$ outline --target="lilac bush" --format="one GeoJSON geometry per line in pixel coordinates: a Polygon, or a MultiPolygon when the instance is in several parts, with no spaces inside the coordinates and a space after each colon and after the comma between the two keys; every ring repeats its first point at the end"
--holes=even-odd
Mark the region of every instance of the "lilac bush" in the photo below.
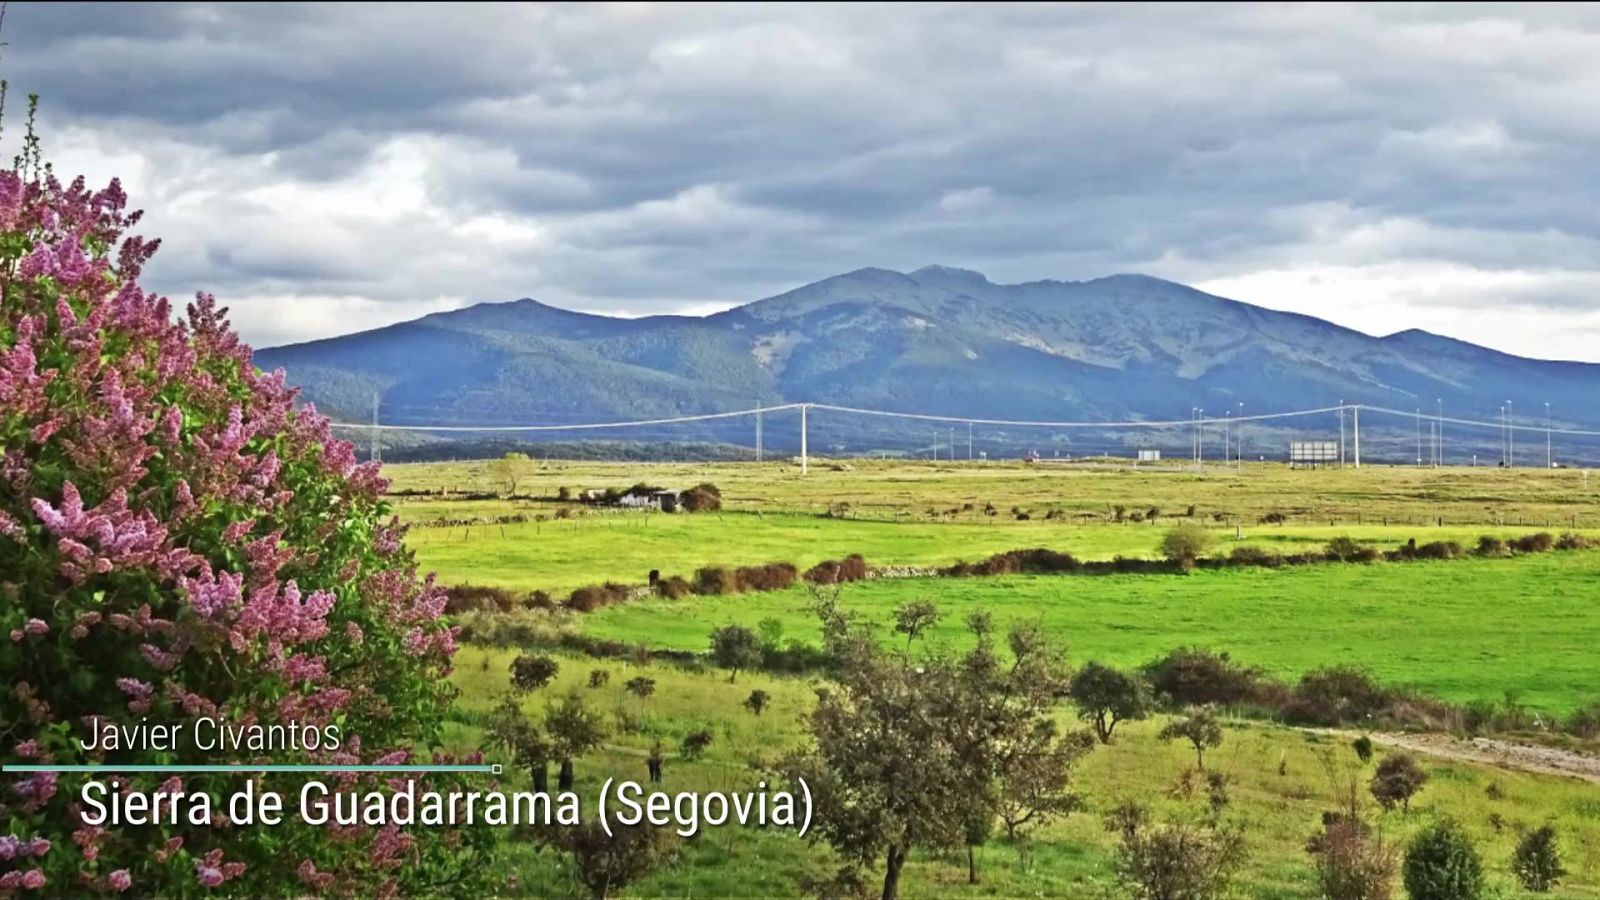
{"type": "MultiPolygon", "coordinates": [[[[166,299],[141,290],[137,278],[160,243],[128,234],[138,220],[117,182],[99,191],[18,170],[0,172],[0,763],[390,762],[428,759],[452,696],[446,680],[456,637],[442,618],[445,592],[420,575],[381,496],[385,484],[376,465],[363,464],[310,405],[298,408],[281,372],[260,373],[211,296],[200,295],[179,320],[166,299]],[[249,753],[86,751],[77,742],[99,723],[173,722],[216,715],[235,725],[339,725],[343,743],[337,752],[249,753]]],[[[202,774],[160,782],[162,790],[209,793],[220,826],[85,826],[76,775],[0,775],[0,897],[30,894],[395,894],[434,890],[480,872],[486,837],[444,829],[312,827],[287,816],[279,826],[227,826],[225,801],[246,776],[202,774]]],[[[292,811],[301,781],[275,773],[259,787],[281,792],[292,811]]],[[[124,789],[156,790],[158,776],[124,775],[124,789]]],[[[346,788],[383,784],[350,776],[346,788]]],[[[446,791],[450,784],[430,775],[429,788],[446,791]]]]}

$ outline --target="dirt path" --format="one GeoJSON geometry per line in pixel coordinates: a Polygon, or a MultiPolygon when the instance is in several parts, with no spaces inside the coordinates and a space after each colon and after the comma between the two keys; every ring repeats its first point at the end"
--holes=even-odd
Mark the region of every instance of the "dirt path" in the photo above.
{"type": "MultiPolygon", "coordinates": [[[[1600,785],[1600,756],[1545,746],[1484,738],[1461,739],[1445,734],[1373,733],[1369,735],[1375,742],[1434,757],[1481,764],[1530,773],[1571,777],[1600,785]]],[[[1355,737],[1357,733],[1328,729],[1314,729],[1324,733],[1355,737]]]]}

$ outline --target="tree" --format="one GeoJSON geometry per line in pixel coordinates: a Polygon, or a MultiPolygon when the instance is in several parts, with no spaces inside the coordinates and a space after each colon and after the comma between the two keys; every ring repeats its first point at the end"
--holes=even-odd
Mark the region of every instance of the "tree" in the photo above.
{"type": "Polygon", "coordinates": [[[1070,696],[1079,707],[1081,719],[1093,724],[1096,736],[1103,745],[1111,742],[1116,725],[1123,721],[1136,721],[1148,718],[1152,707],[1148,689],[1142,679],[1097,662],[1090,662],[1074,675],[1070,688],[1070,696]]]}
{"type": "Polygon", "coordinates": [[[768,705],[770,700],[770,695],[764,690],[757,689],[752,691],[743,704],[750,712],[759,717],[768,705]]]}
{"type": "Polygon", "coordinates": [[[1370,783],[1370,792],[1385,810],[1391,810],[1398,805],[1403,806],[1403,811],[1408,812],[1410,800],[1428,781],[1429,776],[1409,754],[1397,753],[1385,757],[1379,764],[1370,783]]]}
{"type": "Polygon", "coordinates": [[[926,599],[907,602],[896,609],[894,633],[906,635],[908,651],[913,641],[927,630],[935,626],[940,618],[940,614],[935,604],[926,599]]]}
{"type": "Polygon", "coordinates": [[[1131,895],[1142,900],[1208,900],[1228,896],[1228,884],[1247,858],[1242,837],[1238,829],[1196,826],[1181,822],[1159,825],[1150,822],[1147,811],[1136,803],[1124,803],[1107,816],[1107,829],[1119,835],[1119,844],[1113,859],[1118,879],[1131,895]]]}
{"type": "Polygon", "coordinates": [[[963,842],[966,849],[968,868],[968,884],[975,885],[980,883],[976,854],[977,848],[986,844],[993,830],[993,815],[986,804],[979,804],[977,808],[963,820],[963,842]]]}
{"type": "Polygon", "coordinates": [[[546,711],[544,730],[549,737],[551,754],[560,761],[558,790],[571,791],[575,780],[573,760],[592,751],[604,740],[605,732],[600,716],[589,709],[577,694],[569,694],[563,701],[546,711]]]}
{"type": "Polygon", "coordinates": [[[814,838],[829,842],[846,860],[861,864],[884,862],[882,898],[892,900],[898,896],[901,873],[908,856],[917,849],[963,847],[973,815],[983,815],[986,798],[996,795],[1007,766],[1020,757],[1011,752],[1049,718],[1067,684],[1063,655],[1036,631],[1016,628],[1008,637],[1009,665],[988,631],[977,634],[974,648],[960,656],[933,650],[912,658],[907,651],[887,651],[876,642],[872,629],[840,612],[833,594],[817,594],[826,652],[835,660],[834,683],[818,690],[818,702],[809,720],[812,746],[785,756],[779,768],[791,780],[804,777],[815,799],[814,838]]]}
{"type": "Polygon", "coordinates": [[[493,460],[488,464],[488,471],[491,478],[503,487],[508,497],[515,497],[520,482],[530,476],[535,468],[533,460],[524,452],[509,452],[499,459],[493,460]]]}
{"type": "Polygon", "coordinates": [[[559,665],[553,658],[543,655],[520,655],[514,659],[510,669],[512,687],[519,692],[528,692],[545,687],[559,674],[559,665]]]}
{"type": "Polygon", "coordinates": [[[1407,848],[1403,865],[1403,882],[1411,900],[1477,900],[1482,896],[1485,884],[1480,858],[1471,839],[1459,825],[1448,819],[1426,827],[1414,837],[1407,848]]]}
{"type": "Polygon", "coordinates": [[[1197,755],[1197,768],[1204,770],[1204,750],[1220,746],[1223,741],[1223,731],[1213,712],[1207,708],[1196,708],[1180,719],[1174,719],[1162,728],[1158,735],[1159,739],[1170,740],[1183,739],[1189,741],[1194,748],[1197,755]]]}
{"type": "Polygon", "coordinates": [[[1556,829],[1549,824],[1525,833],[1520,840],[1512,858],[1512,867],[1522,887],[1530,892],[1545,893],[1553,889],[1567,873],[1561,862],[1556,829]]]}
{"type": "Polygon", "coordinates": [[[1006,828],[1008,838],[1015,841],[1024,825],[1043,827],[1051,820],[1082,808],[1082,799],[1072,791],[1073,770],[1078,761],[1092,750],[1095,739],[1086,732],[1074,732],[1058,737],[1053,721],[1040,721],[1033,735],[1008,748],[1003,762],[995,803],[996,810],[1006,828]]]}
{"type": "Polygon", "coordinates": [[[745,626],[729,625],[715,630],[711,635],[711,653],[716,664],[730,671],[730,683],[735,682],[738,671],[759,666],[762,660],[761,640],[753,630],[745,626]]]}
{"type": "Polygon", "coordinates": [[[574,877],[588,889],[593,900],[603,900],[641,879],[670,859],[676,852],[678,840],[673,829],[644,823],[629,826],[618,822],[611,823],[612,833],[608,835],[598,822],[586,822],[578,826],[552,827],[540,833],[543,841],[570,856],[574,877]]]}
{"type": "MultiPolygon", "coordinates": [[[[0,651],[0,760],[64,765],[97,762],[70,735],[91,718],[110,728],[212,715],[268,727],[339,728],[344,761],[366,764],[440,745],[453,691],[447,676],[455,648],[442,589],[420,575],[387,501],[380,465],[368,463],[275,373],[260,373],[213,296],[200,294],[183,314],[137,282],[159,243],[128,233],[139,220],[118,183],[93,191],[80,179],[64,184],[45,169],[33,134],[17,167],[0,173],[0,575],[0,614],[10,635],[0,651]]],[[[274,829],[168,826],[119,830],[102,838],[78,829],[78,792],[47,772],[0,774],[0,834],[56,850],[33,859],[48,894],[99,892],[105,873],[122,872],[130,896],[193,895],[199,878],[230,896],[279,896],[307,891],[301,871],[314,871],[319,893],[365,896],[382,884],[404,896],[447,882],[470,894],[481,890],[494,837],[482,829],[398,827],[389,842],[329,842],[323,829],[288,816],[274,829]],[[182,841],[182,857],[168,865],[153,862],[168,840],[182,841]]],[[[176,750],[129,748],[116,758],[129,766],[214,764],[215,756],[187,744],[176,750]]],[[[238,787],[230,774],[196,772],[182,778],[185,793],[224,796],[238,787]]],[[[424,777],[427,790],[465,790],[466,778],[438,772],[424,777]]],[[[151,792],[161,779],[141,774],[119,778],[127,790],[151,792]]],[[[317,765],[323,754],[283,750],[273,761],[317,765]]],[[[272,787],[292,796],[311,775],[285,774],[272,787]]],[[[380,777],[363,775],[351,787],[377,787],[380,777]]]]}
{"type": "Polygon", "coordinates": [[[643,676],[638,676],[627,681],[624,687],[628,692],[641,699],[645,699],[653,695],[657,683],[654,679],[643,676]]]}
{"type": "Polygon", "coordinates": [[[1212,546],[1212,535],[1203,526],[1185,521],[1166,532],[1161,543],[1161,552],[1166,559],[1177,564],[1185,571],[1191,570],[1197,561],[1212,546]]]}
{"type": "Polygon", "coordinates": [[[548,793],[548,766],[553,750],[547,736],[526,717],[516,700],[507,696],[493,714],[488,731],[490,744],[509,753],[513,763],[528,770],[536,792],[548,793]]]}

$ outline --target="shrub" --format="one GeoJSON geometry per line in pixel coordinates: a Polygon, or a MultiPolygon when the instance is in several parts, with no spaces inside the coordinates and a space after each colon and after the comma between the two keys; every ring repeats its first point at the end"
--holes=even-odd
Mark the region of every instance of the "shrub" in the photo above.
{"type": "Polygon", "coordinates": [[[750,712],[759,717],[768,706],[770,701],[770,695],[764,690],[757,689],[752,691],[743,704],[750,712]]]}
{"type": "Polygon", "coordinates": [[[680,750],[681,757],[688,762],[701,758],[713,742],[713,736],[708,730],[700,729],[685,736],[682,742],[680,750]]]}
{"type": "Polygon", "coordinates": [[[1403,867],[1403,882],[1411,900],[1478,900],[1484,892],[1484,878],[1480,858],[1470,838],[1460,826],[1450,821],[1442,821],[1424,829],[1413,838],[1406,851],[1403,867]]]}
{"type": "Polygon", "coordinates": [[[1373,796],[1385,810],[1391,810],[1398,805],[1408,812],[1410,799],[1427,783],[1429,777],[1409,754],[1397,753],[1385,757],[1379,764],[1369,787],[1373,796]]]}
{"type": "Polygon", "coordinates": [[[656,590],[659,595],[668,599],[680,599],[693,594],[693,586],[681,576],[671,576],[657,581],[656,590]]]}
{"type": "Polygon", "coordinates": [[[853,554],[842,560],[825,560],[808,569],[803,576],[807,582],[819,585],[832,585],[864,580],[868,574],[868,567],[863,557],[859,554],[853,554]]]}
{"type": "Polygon", "coordinates": [[[1565,532],[1555,541],[1555,549],[1567,551],[1590,549],[1596,546],[1596,542],[1592,539],[1574,532],[1565,532]]]}
{"type": "Polygon", "coordinates": [[[1231,878],[1246,860],[1242,834],[1233,830],[1199,827],[1183,823],[1151,825],[1143,807],[1129,803],[1119,807],[1108,816],[1107,829],[1119,834],[1120,841],[1113,860],[1117,878],[1136,897],[1158,900],[1165,898],[1183,898],[1187,900],[1207,900],[1227,896],[1231,878]]]}
{"type": "Polygon", "coordinates": [[[596,688],[603,687],[609,683],[610,677],[610,671],[603,669],[592,669],[589,674],[588,683],[591,688],[596,688]]]}
{"type": "Polygon", "coordinates": [[[679,503],[685,511],[692,513],[721,511],[722,506],[722,498],[720,490],[713,484],[707,483],[702,483],[680,494],[679,503]]]}
{"type": "Polygon", "coordinates": [[[744,591],[761,592],[783,590],[793,585],[798,577],[797,568],[792,564],[784,562],[775,562],[760,566],[742,567],[738,569],[736,575],[739,588],[744,591]]]}
{"type": "Polygon", "coordinates": [[[1593,701],[1575,710],[1568,719],[1565,726],[1567,732],[1578,737],[1589,739],[1600,737],[1600,701],[1593,701]]]}
{"type": "Polygon", "coordinates": [[[1162,539],[1160,550],[1164,557],[1187,570],[1192,568],[1197,560],[1210,548],[1213,539],[1211,533],[1198,524],[1185,522],[1169,530],[1162,539]]]}
{"type": "Polygon", "coordinates": [[[1401,546],[1392,554],[1395,559],[1410,560],[1448,560],[1460,558],[1465,554],[1465,549],[1456,541],[1435,541],[1418,546],[1413,539],[1406,544],[1401,546]]]}
{"type": "Polygon", "coordinates": [[[1367,720],[1383,712],[1391,702],[1391,694],[1376,682],[1369,673],[1351,666],[1333,666],[1314,670],[1303,675],[1282,713],[1289,723],[1330,726],[1367,720]]]}
{"type": "Polygon", "coordinates": [[[1507,551],[1506,542],[1495,536],[1485,535],[1480,537],[1474,552],[1479,556],[1496,557],[1505,555],[1507,551]]]}
{"type": "Polygon", "coordinates": [[[597,822],[587,822],[576,826],[553,826],[536,830],[539,843],[557,849],[569,857],[573,878],[588,889],[588,896],[604,900],[627,888],[673,858],[680,840],[673,828],[653,825],[647,822],[633,825],[612,824],[610,833],[597,822]]]}
{"type": "Polygon", "coordinates": [[[462,585],[446,588],[445,613],[452,615],[472,611],[509,612],[517,605],[513,594],[501,588],[482,586],[462,585]]]}
{"type": "Polygon", "coordinates": [[[1283,562],[1282,557],[1277,553],[1266,548],[1247,544],[1234,548],[1229,555],[1229,564],[1236,566],[1260,566],[1274,568],[1281,566],[1283,562]]]}
{"type": "Polygon", "coordinates": [[[512,686],[519,691],[530,691],[545,687],[559,674],[559,665],[553,658],[543,655],[519,655],[510,666],[512,686]]]}
{"type": "Polygon", "coordinates": [[[628,681],[625,685],[625,689],[630,693],[642,699],[650,697],[655,692],[656,682],[653,678],[638,676],[628,681]]]}
{"type": "Polygon", "coordinates": [[[1360,544],[1353,539],[1346,536],[1340,536],[1331,540],[1325,548],[1324,554],[1327,559],[1342,562],[1358,562],[1363,563],[1375,561],[1379,555],[1375,548],[1360,544]]]}
{"type": "Polygon", "coordinates": [[[985,576],[1009,574],[1058,574],[1079,571],[1083,564],[1069,554],[1043,548],[1014,550],[996,554],[981,562],[974,564],[958,563],[941,571],[945,575],[956,577],[970,575],[985,576]]]}
{"type": "Polygon", "coordinates": [[[1330,900],[1385,900],[1390,896],[1391,886],[1399,864],[1398,853],[1360,819],[1345,813],[1324,813],[1322,830],[1308,841],[1306,849],[1313,858],[1321,896],[1330,900]]]}
{"type": "Polygon", "coordinates": [[[1374,743],[1368,736],[1363,735],[1356,738],[1352,741],[1352,747],[1361,763],[1365,764],[1370,762],[1374,753],[1374,743]]]}
{"type": "Polygon", "coordinates": [[[574,590],[566,603],[567,608],[577,612],[585,613],[627,601],[632,593],[628,586],[616,583],[608,582],[601,585],[591,585],[574,590]]]}
{"type": "Polygon", "coordinates": [[[718,566],[709,566],[696,570],[693,585],[696,593],[708,596],[732,594],[740,593],[740,584],[737,571],[731,568],[718,566]]]}
{"type": "Polygon", "coordinates": [[[1553,889],[1567,873],[1561,862],[1556,831],[1553,826],[1546,825],[1526,833],[1520,840],[1512,858],[1512,868],[1521,886],[1530,892],[1545,893],[1553,889]]]}
{"type": "Polygon", "coordinates": [[[1542,532],[1513,539],[1510,543],[1511,548],[1519,553],[1539,553],[1548,552],[1555,548],[1556,540],[1550,533],[1542,532]]]}
{"type": "Polygon", "coordinates": [[[1226,654],[1217,654],[1201,648],[1180,648],[1145,666],[1146,677],[1156,695],[1171,706],[1232,705],[1254,698],[1260,676],[1260,671],[1238,665],[1226,654]]]}
{"type": "MultiPolygon", "coordinates": [[[[297,404],[281,373],[259,373],[213,298],[202,294],[178,317],[167,299],[141,289],[136,281],[158,243],[124,233],[138,221],[117,182],[100,191],[60,183],[35,160],[32,168],[0,172],[0,617],[11,637],[0,651],[0,759],[70,765],[94,762],[74,737],[89,716],[109,727],[210,715],[268,726],[337,727],[351,763],[438,745],[452,693],[447,677],[456,637],[441,617],[448,600],[443,589],[420,577],[386,501],[379,465],[359,464],[351,444],[332,437],[327,418],[297,404]]],[[[310,871],[327,895],[371,895],[387,879],[396,894],[417,893],[437,879],[477,893],[492,835],[480,829],[397,828],[391,841],[328,842],[324,830],[289,817],[272,829],[169,826],[78,833],[76,776],[0,773],[0,835],[57,849],[33,859],[52,896],[99,892],[109,871],[131,870],[130,896],[193,895],[198,861],[228,896],[277,896],[307,891],[300,872],[310,871]],[[184,844],[176,858],[157,857],[169,838],[184,844]],[[316,862],[292,848],[315,848],[316,862]]],[[[118,753],[120,763],[193,765],[217,760],[190,745],[172,753],[133,748],[118,753]]],[[[238,786],[231,774],[195,773],[182,778],[185,792],[222,796],[238,786]]],[[[151,792],[165,775],[122,775],[128,790],[151,792]]],[[[454,775],[429,775],[426,789],[448,791],[466,785],[454,775]]],[[[284,775],[271,787],[293,796],[306,776],[284,775]]],[[[286,750],[274,762],[316,764],[317,755],[286,750]]],[[[378,785],[364,775],[352,787],[378,785]]]]}

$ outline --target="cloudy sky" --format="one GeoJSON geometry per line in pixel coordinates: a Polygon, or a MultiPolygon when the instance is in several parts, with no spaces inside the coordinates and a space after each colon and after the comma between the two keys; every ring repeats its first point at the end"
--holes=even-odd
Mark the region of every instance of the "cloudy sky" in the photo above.
{"type": "MultiPolygon", "coordinates": [[[[564,307],[610,313],[709,312],[865,265],[909,270],[932,262],[981,270],[998,282],[1145,272],[1270,307],[1302,311],[1380,335],[1414,326],[1537,357],[1600,359],[1600,7],[1232,6],[555,7],[10,5],[5,21],[3,71],[14,91],[40,91],[47,153],[60,171],[122,177],[164,248],[148,280],[175,297],[210,289],[231,306],[246,338],[263,345],[348,332],[476,302],[530,296],[564,307]]],[[[17,139],[14,100],[5,142],[17,139]]]]}

